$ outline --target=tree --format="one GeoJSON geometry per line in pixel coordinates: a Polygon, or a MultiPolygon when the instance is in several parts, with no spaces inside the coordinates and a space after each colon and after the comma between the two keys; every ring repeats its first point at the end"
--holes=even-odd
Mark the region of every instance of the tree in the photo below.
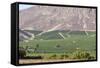
{"type": "Polygon", "coordinates": [[[39,47],[39,45],[38,43],[34,49],[34,52],[36,52],[39,47]]]}

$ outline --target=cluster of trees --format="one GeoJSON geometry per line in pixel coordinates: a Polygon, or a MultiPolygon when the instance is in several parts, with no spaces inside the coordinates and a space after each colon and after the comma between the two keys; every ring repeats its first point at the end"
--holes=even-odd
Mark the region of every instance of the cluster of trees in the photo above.
{"type": "MultiPolygon", "coordinates": [[[[31,52],[28,50],[31,49],[27,46],[25,47],[19,47],[19,58],[24,58],[25,57],[27,52],[31,52]]],[[[33,53],[35,53],[39,47],[39,45],[38,43],[34,49],[33,48],[33,53]]]]}
{"type": "Polygon", "coordinates": [[[96,58],[89,53],[90,52],[82,51],[76,51],[72,53],[72,58],[75,59],[84,59],[91,60],[96,58]]]}

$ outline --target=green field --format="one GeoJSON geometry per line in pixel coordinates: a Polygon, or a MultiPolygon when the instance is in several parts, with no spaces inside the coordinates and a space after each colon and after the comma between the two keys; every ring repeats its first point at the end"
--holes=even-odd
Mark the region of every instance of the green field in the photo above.
{"type": "Polygon", "coordinates": [[[27,48],[26,55],[27,56],[41,56],[45,58],[45,57],[47,58],[53,55],[57,55],[55,56],[58,57],[63,55],[67,55],[71,57],[72,56],[74,52],[79,51],[87,52],[92,56],[95,58],[96,58],[96,37],[95,32],[88,32],[88,35],[87,35],[83,32],[71,32],[69,35],[71,36],[69,37],[66,32],[60,32],[64,35],[65,39],[63,39],[63,38],[59,36],[57,32],[52,32],[50,33],[46,33],[40,36],[36,36],[35,39],[31,40],[29,40],[29,42],[22,41],[18,44],[20,44],[19,47],[21,48],[25,48],[23,49],[27,48]]]}

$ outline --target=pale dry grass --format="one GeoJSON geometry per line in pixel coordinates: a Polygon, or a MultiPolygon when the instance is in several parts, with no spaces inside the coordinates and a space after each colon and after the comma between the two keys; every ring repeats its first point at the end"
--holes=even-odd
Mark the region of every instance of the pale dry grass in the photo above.
{"type": "Polygon", "coordinates": [[[47,60],[39,59],[20,59],[19,62],[19,64],[25,64],[36,63],[40,63],[53,62],[57,62],[70,61],[77,61],[79,59],[51,59],[47,60]]]}

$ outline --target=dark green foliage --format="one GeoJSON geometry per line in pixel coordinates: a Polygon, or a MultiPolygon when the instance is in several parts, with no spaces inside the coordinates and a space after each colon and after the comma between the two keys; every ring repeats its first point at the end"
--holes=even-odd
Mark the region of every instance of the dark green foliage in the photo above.
{"type": "Polygon", "coordinates": [[[58,44],[55,46],[58,48],[60,48],[60,45],[58,44]]]}
{"type": "Polygon", "coordinates": [[[96,58],[93,56],[88,57],[89,60],[94,60],[96,58]]]}
{"type": "Polygon", "coordinates": [[[50,56],[50,59],[57,59],[57,55],[56,54],[52,54],[54,55],[50,56]]]}
{"type": "Polygon", "coordinates": [[[23,48],[19,48],[19,58],[24,58],[26,55],[26,50],[23,48]]]}
{"type": "Polygon", "coordinates": [[[73,59],[88,59],[89,60],[94,58],[95,57],[91,56],[89,52],[83,51],[77,51],[72,54],[73,56],[72,55],[73,59]]]}
{"type": "Polygon", "coordinates": [[[60,57],[60,59],[67,59],[69,56],[66,54],[62,54],[60,57]]]}

